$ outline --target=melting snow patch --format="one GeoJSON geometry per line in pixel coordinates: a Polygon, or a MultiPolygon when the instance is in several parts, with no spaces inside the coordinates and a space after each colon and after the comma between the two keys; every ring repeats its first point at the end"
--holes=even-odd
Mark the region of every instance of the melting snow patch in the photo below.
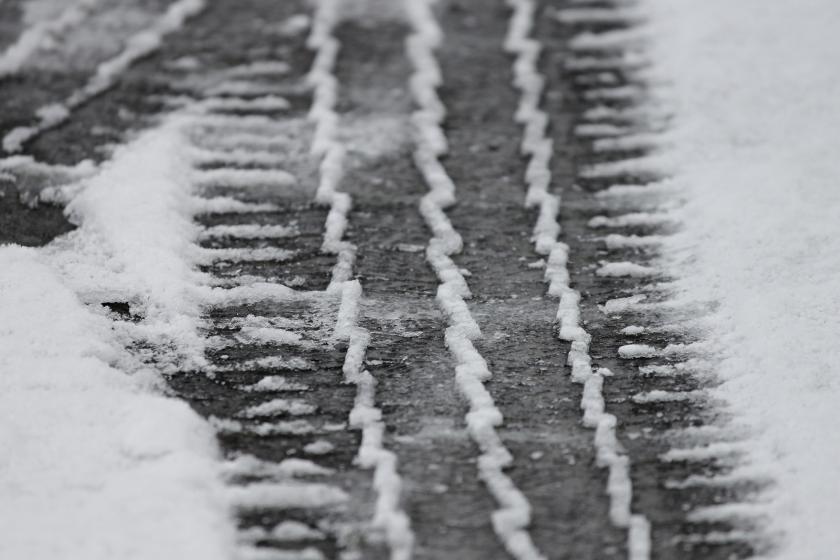
{"type": "Polygon", "coordinates": [[[329,453],[334,450],[334,445],[325,440],[318,440],[304,446],[303,451],[308,454],[315,455],[324,455],[329,453]]]}
{"type": "Polygon", "coordinates": [[[309,389],[308,385],[289,381],[286,377],[280,376],[266,376],[256,383],[252,385],[245,386],[244,389],[250,392],[267,392],[304,391],[309,389]]]}
{"type": "Polygon", "coordinates": [[[238,413],[237,416],[245,418],[251,418],[270,417],[285,414],[295,416],[313,414],[318,408],[301,400],[293,400],[278,398],[261,404],[252,406],[238,413]]]}
{"type": "Polygon", "coordinates": [[[297,508],[318,508],[334,506],[344,503],[349,499],[348,494],[338,487],[319,483],[297,482],[261,482],[228,488],[227,492],[232,503],[242,510],[267,509],[278,510],[297,508]]]}
{"type": "Polygon", "coordinates": [[[672,391],[655,390],[647,392],[638,393],[631,396],[631,401],[637,404],[663,403],[670,402],[681,402],[695,399],[705,394],[701,391],[672,391]]]}
{"type": "Polygon", "coordinates": [[[613,262],[604,264],[596,271],[597,276],[610,277],[647,277],[655,275],[658,272],[653,268],[629,262],[613,262]]]}
{"type": "Polygon", "coordinates": [[[326,537],[324,533],[305,524],[300,522],[290,520],[284,521],[269,530],[261,527],[253,527],[240,531],[239,536],[240,541],[256,542],[261,541],[293,542],[319,540],[324,540],[326,537]]]}

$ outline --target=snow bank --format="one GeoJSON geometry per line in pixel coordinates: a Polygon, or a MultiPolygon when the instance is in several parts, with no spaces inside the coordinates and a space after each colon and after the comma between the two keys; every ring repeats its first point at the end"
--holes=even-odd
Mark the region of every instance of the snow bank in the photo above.
{"type": "Polygon", "coordinates": [[[118,359],[118,345],[107,318],[90,312],[47,263],[39,250],[8,246],[0,248],[0,309],[3,317],[0,329],[0,521],[4,536],[0,541],[0,558],[35,560],[61,558],[107,559],[226,559],[233,556],[233,527],[218,470],[214,433],[185,403],[154,394],[154,375],[147,371],[130,376],[108,365],[118,359]]]}
{"type": "Polygon", "coordinates": [[[837,156],[837,132],[840,128],[840,67],[837,63],[840,4],[833,0],[705,0],[644,0],[658,73],[670,84],[663,90],[673,104],[676,116],[669,154],[678,179],[686,188],[688,203],[680,213],[685,231],[665,243],[684,298],[719,302],[714,339],[723,358],[717,370],[725,383],[714,393],[730,403],[741,419],[763,434],[751,446],[754,455],[767,458],[778,483],[764,512],[769,513],[770,533],[785,534],[778,557],[800,560],[835,557],[840,544],[835,524],[840,517],[840,487],[835,480],[840,460],[840,433],[834,427],[840,402],[840,283],[840,160],[837,156]]]}
{"type": "Polygon", "coordinates": [[[140,324],[125,323],[120,326],[129,336],[138,337],[171,347],[172,351],[157,357],[163,370],[203,363],[204,342],[197,332],[201,310],[200,287],[206,278],[193,267],[202,256],[193,241],[198,237],[198,228],[192,221],[194,206],[191,190],[191,168],[183,136],[183,121],[175,118],[120,148],[96,175],[82,183],[82,190],[67,206],[68,215],[81,227],[46,248],[54,265],[61,273],[65,281],[86,303],[127,302],[133,315],[144,318],[140,324]]]}
{"type": "Polygon", "coordinates": [[[175,116],[118,149],[101,168],[67,178],[74,182],[51,194],[69,201],[66,212],[79,227],[40,249],[0,246],[0,523],[8,532],[0,544],[1,558],[168,559],[225,559],[233,556],[235,536],[227,494],[220,476],[214,430],[183,402],[163,397],[158,376],[144,364],[154,364],[156,372],[203,365],[205,340],[199,335],[201,307],[213,295],[195,266],[204,255],[194,243],[199,233],[192,220],[197,204],[192,192],[195,181],[184,132],[190,122],[175,116]],[[108,316],[105,304],[127,304],[130,317],[108,316]]]}

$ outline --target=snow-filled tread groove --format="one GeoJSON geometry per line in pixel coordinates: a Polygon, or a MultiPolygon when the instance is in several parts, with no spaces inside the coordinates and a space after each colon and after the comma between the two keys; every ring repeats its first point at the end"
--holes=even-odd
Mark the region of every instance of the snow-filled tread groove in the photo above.
{"type": "Polygon", "coordinates": [[[420,200],[419,209],[432,235],[426,249],[426,258],[439,280],[436,298],[448,322],[445,334],[446,344],[456,362],[455,375],[457,386],[470,406],[465,418],[468,432],[481,453],[477,459],[478,474],[498,504],[492,515],[493,528],[501,542],[513,558],[537,560],[545,558],[535,544],[528,530],[531,520],[531,507],[526,496],[504,471],[513,465],[514,458],[500,437],[498,430],[503,423],[503,416],[484,384],[492,376],[485,359],[475,345],[484,336],[465,301],[473,296],[462,271],[452,259],[463,249],[463,240],[444,211],[457,202],[457,187],[439,159],[449,151],[449,143],[442,127],[447,109],[436,92],[444,83],[436,52],[444,41],[444,34],[433,11],[434,1],[425,1],[407,4],[408,17],[414,31],[406,42],[406,51],[415,69],[409,84],[418,109],[412,115],[415,139],[414,161],[430,191],[420,200]]]}
{"type": "Polygon", "coordinates": [[[595,430],[594,440],[598,466],[608,469],[607,493],[610,499],[610,518],[613,524],[627,531],[627,556],[632,560],[648,560],[650,556],[650,523],[644,515],[632,511],[632,481],[630,475],[630,461],[616,437],[616,417],[605,410],[603,384],[613,374],[605,368],[593,370],[589,350],[591,337],[580,323],[580,293],[570,287],[568,270],[569,246],[556,240],[561,229],[556,217],[560,208],[560,197],[548,191],[551,180],[550,162],[553,148],[552,140],[547,136],[548,115],[539,108],[545,81],[537,68],[542,45],[529,37],[534,24],[535,1],[530,0],[509,0],[512,13],[504,48],[517,56],[513,65],[513,82],[522,93],[515,119],[523,125],[524,133],[520,151],[530,159],[525,177],[527,183],[526,206],[536,207],[539,213],[532,237],[536,251],[547,258],[545,278],[549,294],[559,299],[558,319],[560,338],[571,344],[567,361],[573,381],[584,385],[581,403],[584,425],[595,430]]]}
{"type": "Polygon", "coordinates": [[[657,150],[670,117],[648,82],[644,23],[633,2],[602,2],[558,6],[552,22],[545,24],[543,34],[564,52],[562,62],[549,70],[558,84],[564,84],[565,106],[572,106],[577,116],[567,132],[557,131],[554,139],[574,138],[575,181],[579,188],[565,192],[565,202],[575,210],[560,211],[571,256],[599,263],[592,273],[573,269],[571,279],[586,296],[581,300],[581,318],[590,325],[592,358],[613,375],[604,381],[604,399],[618,419],[618,436],[633,461],[634,504],[649,515],[652,525],[652,556],[666,558],[727,558],[752,556],[757,520],[738,514],[744,500],[751,501],[766,483],[759,477],[739,476],[737,457],[715,454],[715,433],[724,438],[731,433],[702,389],[715,382],[703,357],[702,320],[695,310],[683,310],[669,302],[672,296],[657,257],[660,244],[677,226],[665,211],[679,203],[679,192],[669,183],[667,166],[657,150]],[[699,450],[692,461],[690,448],[699,450]]]}
{"type": "MultiPolygon", "coordinates": [[[[351,371],[362,333],[355,329],[352,309],[359,284],[348,277],[352,270],[352,247],[341,242],[341,228],[335,232],[335,204],[322,187],[315,203],[309,201],[302,179],[328,176],[324,169],[323,130],[318,111],[330,111],[329,93],[318,85],[319,72],[328,72],[333,61],[318,50],[318,35],[313,31],[314,70],[304,76],[272,71],[270,63],[230,68],[233,78],[206,97],[184,105],[196,153],[195,185],[202,198],[221,202],[199,219],[206,225],[201,237],[207,259],[203,270],[212,277],[219,300],[208,308],[208,365],[204,371],[176,376],[171,383],[215,424],[227,457],[226,468],[232,504],[237,507],[241,524],[239,550],[241,558],[282,558],[284,554],[308,558],[332,558],[342,550],[358,549],[372,517],[394,542],[403,535],[394,504],[374,500],[369,474],[351,467],[361,444],[361,467],[375,467],[382,460],[369,427],[374,409],[365,401],[371,389],[362,378],[364,371],[351,371]],[[262,93],[293,88],[295,82],[313,90],[313,109],[308,113],[274,97],[268,104],[262,93]],[[285,139],[287,146],[306,137],[312,138],[313,154],[270,144],[285,139]],[[379,512],[348,509],[350,500],[378,504],[379,512]],[[254,144],[266,146],[261,152],[249,147],[254,144]],[[348,423],[363,430],[360,438],[348,423]],[[353,390],[352,382],[367,389],[353,390]]],[[[379,484],[393,485],[387,472],[376,472],[379,484]]],[[[395,551],[393,558],[406,557],[395,551]]]]}

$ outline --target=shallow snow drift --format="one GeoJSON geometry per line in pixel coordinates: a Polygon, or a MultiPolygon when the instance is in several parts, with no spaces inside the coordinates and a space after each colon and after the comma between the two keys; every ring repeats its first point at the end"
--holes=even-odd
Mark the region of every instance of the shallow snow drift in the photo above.
{"type": "Polygon", "coordinates": [[[195,207],[179,121],[172,120],[120,148],[95,174],[65,191],[72,198],[67,210],[80,227],[41,249],[0,246],[0,524],[4,529],[0,557],[34,560],[60,558],[109,559],[230,559],[234,553],[234,524],[224,488],[214,430],[183,402],[163,396],[160,377],[125,350],[134,341],[153,341],[170,350],[157,357],[157,371],[195,362],[204,354],[199,329],[201,276],[195,270],[197,231],[190,218],[195,207]],[[106,316],[105,302],[128,302],[137,323],[106,316]]]}
{"type": "Polygon", "coordinates": [[[755,456],[779,482],[770,495],[772,501],[758,509],[769,515],[770,534],[784,534],[780,557],[801,560],[835,557],[840,546],[840,535],[834,527],[840,516],[840,486],[835,479],[840,465],[840,431],[835,429],[840,397],[840,160],[837,156],[840,125],[839,4],[834,0],[705,0],[644,0],[658,77],[666,84],[661,91],[674,105],[675,125],[668,139],[673,147],[666,152],[676,170],[675,181],[686,188],[688,203],[679,213],[684,230],[665,244],[682,298],[719,304],[713,337],[722,358],[718,371],[724,383],[715,393],[730,402],[738,421],[754,426],[761,435],[752,446],[755,456]]]}
{"type": "Polygon", "coordinates": [[[0,306],[4,316],[0,334],[0,524],[4,529],[0,545],[0,557],[35,560],[60,558],[111,559],[224,559],[232,557],[232,526],[219,476],[214,432],[183,402],[162,396],[153,388],[157,378],[149,371],[139,371],[130,376],[108,364],[117,359],[119,350],[107,318],[88,311],[47,264],[37,250],[5,246],[0,249],[0,306]]]}

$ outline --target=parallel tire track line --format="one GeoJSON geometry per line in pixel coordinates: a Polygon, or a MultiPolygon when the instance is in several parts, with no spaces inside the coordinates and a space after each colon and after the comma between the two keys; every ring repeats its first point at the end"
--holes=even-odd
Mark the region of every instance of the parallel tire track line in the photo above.
{"type": "Polygon", "coordinates": [[[602,388],[604,381],[611,373],[604,369],[592,371],[589,347],[590,335],[580,326],[579,293],[571,287],[567,267],[569,247],[557,239],[561,229],[557,219],[561,199],[548,191],[551,179],[550,162],[553,151],[553,141],[545,134],[550,117],[539,108],[545,80],[536,67],[542,47],[539,42],[529,38],[537,5],[533,0],[507,0],[512,12],[505,49],[516,55],[513,68],[514,84],[521,92],[520,104],[514,117],[525,129],[520,151],[530,159],[525,176],[527,187],[525,205],[540,209],[532,237],[537,253],[547,256],[545,279],[549,295],[559,298],[558,319],[560,323],[560,338],[571,343],[568,359],[574,381],[585,384],[581,405],[584,415],[584,425],[596,430],[595,442],[598,465],[609,470],[608,491],[610,499],[610,516],[613,524],[628,531],[628,557],[634,560],[647,560],[650,556],[650,526],[645,516],[631,513],[632,489],[628,457],[622,452],[615,433],[616,417],[606,412],[602,388]]]}
{"type": "Polygon", "coordinates": [[[436,92],[443,80],[434,53],[443,39],[433,11],[434,0],[424,0],[405,4],[414,33],[407,39],[406,50],[415,70],[410,80],[410,87],[418,108],[413,117],[416,137],[415,164],[431,190],[421,200],[420,211],[433,235],[426,249],[426,257],[441,281],[437,293],[437,301],[450,322],[445,334],[446,344],[456,361],[456,381],[471,407],[465,418],[469,433],[481,451],[478,461],[479,475],[500,506],[492,515],[494,531],[510,554],[516,558],[539,560],[545,558],[536,548],[527,530],[530,520],[530,508],[527,499],[504,472],[513,459],[495,429],[503,423],[503,417],[483,383],[491,374],[484,359],[475,348],[473,341],[481,337],[481,333],[464,300],[471,296],[466,280],[450,257],[461,250],[462,241],[443,210],[455,202],[455,187],[438,158],[447,151],[447,143],[441,124],[445,116],[445,109],[436,92]]]}
{"type": "Polygon", "coordinates": [[[336,190],[343,174],[342,165],[346,150],[336,137],[340,119],[334,110],[337,96],[337,80],[332,71],[341,45],[333,35],[337,17],[337,0],[319,0],[309,45],[317,52],[309,80],[315,89],[310,118],[317,122],[312,147],[314,154],[322,157],[320,167],[320,180],[315,200],[329,205],[330,209],[325,226],[323,251],[337,255],[328,291],[341,291],[341,301],[334,337],[349,344],[343,368],[345,382],[355,385],[357,389],[354,407],[350,414],[350,425],[362,431],[362,440],[357,459],[361,467],[374,469],[374,486],[378,494],[372,526],[384,531],[390,547],[392,560],[406,560],[411,558],[414,538],[408,517],[400,508],[401,479],[397,471],[397,457],[383,447],[384,424],[381,411],[375,406],[375,391],[376,381],[364,365],[366,350],[370,340],[370,332],[358,324],[362,287],[358,280],[351,280],[357,248],[352,242],[342,241],[352,200],[349,194],[336,190]]]}

